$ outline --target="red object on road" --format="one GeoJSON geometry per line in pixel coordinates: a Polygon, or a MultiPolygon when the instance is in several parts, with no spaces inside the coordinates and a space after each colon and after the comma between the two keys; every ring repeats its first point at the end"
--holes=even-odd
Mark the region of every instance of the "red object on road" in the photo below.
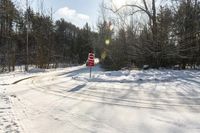
{"type": "Polygon", "coordinates": [[[87,64],[86,65],[90,67],[94,67],[94,53],[90,52],[88,56],[87,64]]]}

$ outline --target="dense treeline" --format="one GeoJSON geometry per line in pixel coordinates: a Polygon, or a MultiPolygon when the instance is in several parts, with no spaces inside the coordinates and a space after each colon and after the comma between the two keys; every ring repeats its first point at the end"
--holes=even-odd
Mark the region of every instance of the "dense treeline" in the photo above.
{"type": "Polygon", "coordinates": [[[88,53],[93,46],[92,44],[97,34],[91,31],[91,29],[87,23],[82,29],[81,29],[70,23],[65,21],[64,19],[58,20],[55,22],[52,20],[51,15],[45,15],[41,13],[34,12],[30,7],[24,11],[18,10],[11,0],[0,0],[0,71],[10,71],[14,70],[16,65],[33,65],[42,68],[57,67],[59,63],[74,64],[79,64],[84,63],[87,59],[88,53]]]}
{"type": "Polygon", "coordinates": [[[178,67],[181,69],[185,69],[186,67],[195,68],[200,65],[200,2],[197,0],[189,0],[169,1],[165,4],[161,3],[160,4],[156,3],[156,0],[141,0],[142,4],[138,5],[130,2],[130,4],[118,8],[111,6],[107,3],[103,3],[101,7],[103,11],[102,10],[101,20],[98,25],[99,31],[99,37],[98,41],[99,45],[102,44],[104,46],[98,47],[101,57],[101,62],[104,67],[108,69],[120,69],[126,67],[139,67],[148,66],[152,68],[158,68],[162,67],[169,68],[178,67]],[[114,25],[115,29],[110,29],[111,22],[114,25]],[[143,16],[145,19],[141,20],[143,16]],[[139,20],[137,16],[140,16],[139,20]],[[137,18],[136,22],[134,18],[137,18]]]}
{"type": "Polygon", "coordinates": [[[128,4],[121,7],[117,7],[113,6],[108,3],[103,3],[101,6],[101,15],[97,26],[98,30],[98,33],[92,32],[88,24],[87,24],[81,29],[63,19],[58,20],[54,22],[50,16],[35,12],[30,7],[24,11],[17,9],[11,0],[0,0],[0,71],[10,71],[14,70],[16,65],[33,65],[42,68],[57,67],[59,63],[74,64],[83,64],[87,59],[88,52],[92,49],[94,49],[96,56],[100,58],[100,62],[104,68],[118,70],[126,67],[130,68],[134,67],[141,68],[145,66],[148,66],[152,68],[161,68],[159,67],[170,68],[177,67],[181,69],[189,68],[197,68],[200,64],[200,2],[197,0],[170,0],[166,3],[156,3],[156,0],[142,0],[140,5],[134,4],[134,0],[128,4]]]}

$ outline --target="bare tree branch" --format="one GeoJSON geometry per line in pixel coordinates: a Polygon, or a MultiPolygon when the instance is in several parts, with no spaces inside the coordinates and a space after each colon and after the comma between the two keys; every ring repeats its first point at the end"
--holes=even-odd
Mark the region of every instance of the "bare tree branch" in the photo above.
{"type": "MultiPolygon", "coordinates": [[[[147,10],[137,5],[133,4],[128,4],[124,5],[119,8],[115,10],[112,9],[110,10],[114,12],[112,13],[117,13],[118,12],[124,8],[129,7],[134,7],[139,9],[137,12],[140,10],[140,11],[144,12],[151,18],[152,18],[152,14],[148,11],[150,10],[147,10]]],[[[109,9],[111,8],[106,8],[109,9]]]]}

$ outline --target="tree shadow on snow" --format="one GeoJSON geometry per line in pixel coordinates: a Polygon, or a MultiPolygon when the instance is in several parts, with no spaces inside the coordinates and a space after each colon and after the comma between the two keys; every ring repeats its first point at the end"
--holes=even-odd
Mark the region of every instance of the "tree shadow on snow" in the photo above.
{"type": "Polygon", "coordinates": [[[81,84],[83,85],[79,85],[75,87],[68,91],[69,92],[76,92],[80,90],[86,86],[86,84],[81,84]]]}

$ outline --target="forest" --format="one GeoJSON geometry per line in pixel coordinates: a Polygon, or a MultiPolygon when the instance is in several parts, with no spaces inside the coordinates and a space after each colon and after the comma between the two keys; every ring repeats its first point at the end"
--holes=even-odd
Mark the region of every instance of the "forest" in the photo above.
{"type": "Polygon", "coordinates": [[[141,0],[139,4],[131,0],[127,3],[120,7],[118,7],[112,4],[112,0],[102,1],[102,3],[99,7],[99,18],[96,25],[97,30],[92,30],[87,22],[83,28],[78,27],[71,23],[63,19],[58,20],[54,20],[51,14],[44,14],[41,12],[36,12],[29,5],[25,11],[18,9],[12,0],[0,0],[0,71],[2,72],[15,70],[15,66],[19,66],[26,65],[25,70],[28,71],[28,66],[31,65],[40,68],[55,68],[59,66],[59,64],[83,64],[86,62],[88,54],[91,49],[95,51],[95,56],[100,59],[100,63],[102,67],[108,70],[119,70],[125,68],[131,69],[136,68],[142,68],[145,66],[152,68],[171,68],[185,69],[190,68],[195,69],[199,68],[200,62],[200,0],[169,0],[165,2],[157,0],[141,0]]]}
{"type": "Polygon", "coordinates": [[[14,71],[15,66],[19,66],[24,65],[26,70],[28,65],[32,65],[41,68],[45,68],[58,67],[58,63],[69,64],[81,64],[85,62],[95,37],[97,37],[96,33],[91,31],[91,29],[87,23],[85,25],[83,28],[79,28],[72,24],[73,23],[68,22],[63,19],[58,20],[54,22],[50,14],[48,15],[44,14],[40,12],[34,12],[29,5],[26,11],[18,10],[14,4],[11,0],[1,0],[0,3],[0,71],[14,71]]]}

